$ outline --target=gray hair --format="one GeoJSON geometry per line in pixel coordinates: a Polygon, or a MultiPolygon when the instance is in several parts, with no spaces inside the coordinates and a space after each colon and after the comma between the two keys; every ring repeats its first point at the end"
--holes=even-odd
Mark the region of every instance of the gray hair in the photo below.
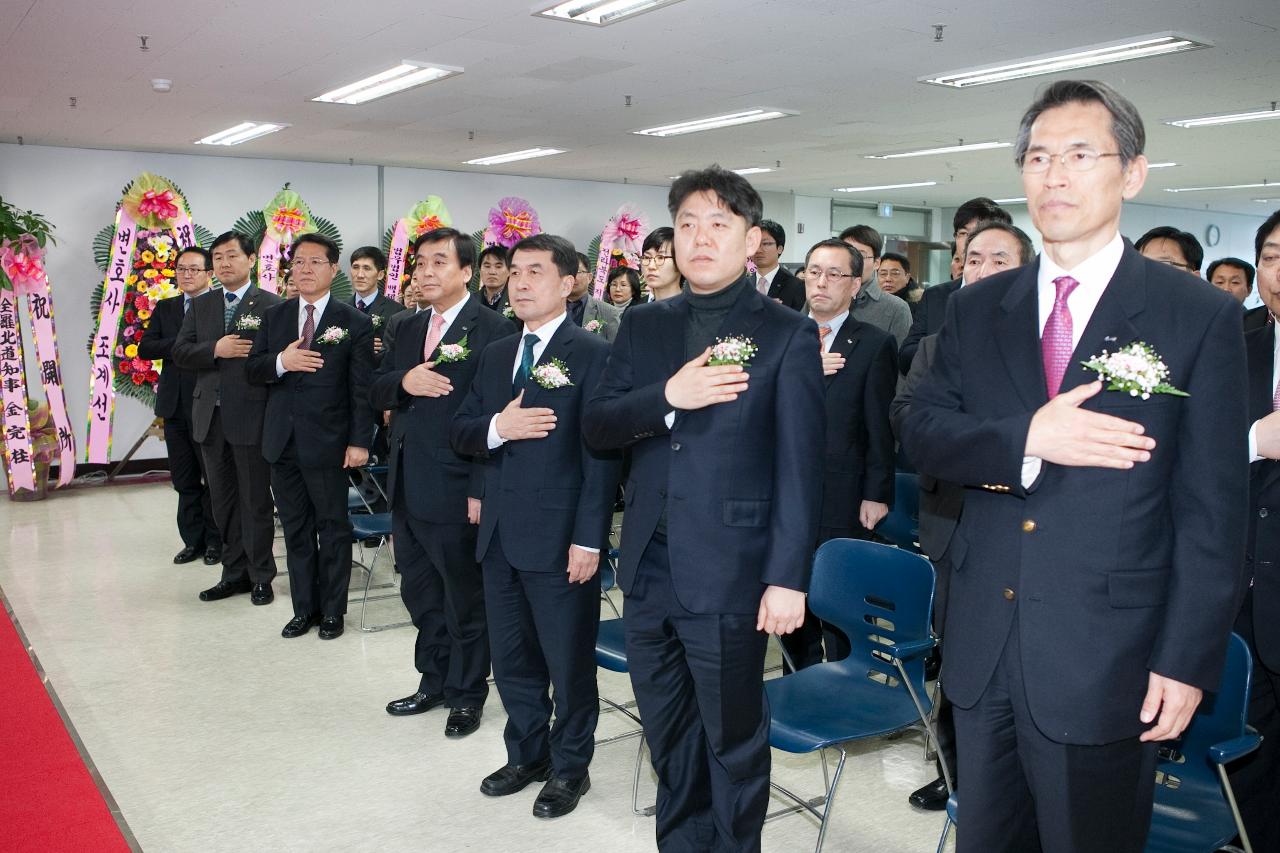
{"type": "Polygon", "coordinates": [[[1047,110],[1071,103],[1100,103],[1109,111],[1112,117],[1112,133],[1116,143],[1122,169],[1143,153],[1145,146],[1145,129],[1140,114],[1132,103],[1108,84],[1098,81],[1063,80],[1052,83],[1044,89],[1022,117],[1015,145],[1015,162],[1021,168],[1028,150],[1031,128],[1038,117],[1047,110]]]}

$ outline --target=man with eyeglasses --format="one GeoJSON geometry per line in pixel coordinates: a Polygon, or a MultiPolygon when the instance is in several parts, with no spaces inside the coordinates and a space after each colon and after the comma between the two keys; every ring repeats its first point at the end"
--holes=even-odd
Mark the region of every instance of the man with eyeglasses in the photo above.
{"type": "Polygon", "coordinates": [[[1194,235],[1170,226],[1158,226],[1145,233],[1134,245],[1138,252],[1146,257],[1192,274],[1199,277],[1204,255],[1203,247],[1194,235]]]}
{"type": "Polygon", "coordinates": [[[781,225],[771,220],[762,220],[760,224],[762,235],[760,246],[752,258],[757,268],[757,290],[768,297],[797,311],[803,310],[805,301],[805,286],[798,278],[779,263],[785,248],[786,234],[781,225]]]}
{"type": "Polygon", "coordinates": [[[1248,494],[1245,350],[1237,301],[1128,247],[1118,232],[1123,201],[1137,196],[1146,178],[1145,129],[1135,106],[1108,85],[1096,81],[1059,80],[1047,86],[1023,116],[1015,148],[1027,206],[1045,248],[1035,263],[995,275],[952,296],[937,341],[937,361],[916,389],[903,425],[903,446],[921,473],[967,486],[959,527],[953,535],[942,676],[954,706],[965,818],[957,853],[1039,850],[1135,853],[1144,849],[1152,812],[1157,745],[1182,735],[1206,691],[1217,690],[1240,586],[1248,494]],[[1138,360],[1164,364],[1167,385],[1190,396],[1110,390],[1084,363],[1138,342],[1151,349],[1138,360]]]}
{"type": "Polygon", "coordinates": [[[851,313],[858,319],[885,331],[893,337],[897,346],[901,346],[910,330],[912,322],[911,310],[903,300],[890,297],[880,286],[877,271],[884,244],[883,237],[874,228],[864,225],[856,225],[842,231],[838,238],[854,247],[863,257],[863,280],[851,306],[851,313]]]}
{"type": "Polygon", "coordinates": [[[645,287],[649,293],[652,301],[661,301],[678,295],[681,291],[681,275],[674,256],[674,230],[669,225],[652,230],[646,237],[642,245],[641,272],[645,287]]]}
{"type": "Polygon", "coordinates": [[[566,300],[567,315],[577,326],[597,330],[606,342],[612,343],[617,333],[621,317],[619,309],[601,299],[596,299],[590,292],[594,279],[593,266],[582,252],[576,252],[577,268],[573,286],[566,300]]]}
{"type": "Polygon", "coordinates": [[[138,358],[164,361],[157,390],[154,411],[162,420],[172,486],[178,495],[177,526],[185,547],[173,558],[175,564],[189,563],[202,556],[206,565],[216,565],[221,559],[221,538],[215,521],[199,443],[193,436],[191,411],[197,374],[182,368],[172,360],[173,349],[184,318],[193,300],[209,290],[212,277],[212,264],[209,250],[194,246],[180,249],[175,262],[176,282],[182,294],[158,301],[138,346],[138,358]]]}

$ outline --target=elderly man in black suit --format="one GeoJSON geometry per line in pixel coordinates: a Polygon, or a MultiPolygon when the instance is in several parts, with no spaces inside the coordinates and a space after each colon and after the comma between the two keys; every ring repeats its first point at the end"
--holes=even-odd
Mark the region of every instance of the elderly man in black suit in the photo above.
{"type": "Polygon", "coordinates": [[[415,665],[420,676],[416,692],[387,704],[387,712],[396,716],[419,714],[443,704],[452,709],[444,731],[447,737],[463,737],[476,729],[487,694],[490,661],[482,579],[475,555],[482,481],[469,456],[456,454],[450,445],[450,425],[474,378],[481,353],[491,342],[516,332],[511,321],[486,308],[467,289],[476,258],[471,238],[450,227],[425,232],[415,243],[414,284],[423,291],[430,307],[401,324],[369,391],[374,409],[393,411],[387,491],[391,497],[396,562],[402,577],[401,595],[417,630],[415,665]]]}
{"type": "Polygon", "coordinates": [[[196,372],[182,369],[171,357],[185,316],[193,299],[209,291],[212,274],[211,255],[207,249],[192,246],[182,249],[176,257],[175,268],[180,295],[159,301],[138,345],[138,354],[141,358],[165,361],[156,395],[154,413],[163,419],[164,438],[173,488],[178,494],[177,526],[185,547],[173,558],[176,564],[188,563],[202,556],[206,565],[215,565],[221,560],[221,538],[216,525],[199,443],[194,437],[192,429],[192,407],[196,372]]]}
{"type": "Polygon", "coordinates": [[[532,808],[535,817],[554,818],[570,813],[590,786],[589,767],[599,709],[594,648],[599,617],[600,580],[597,570],[607,539],[621,459],[591,452],[581,438],[581,416],[588,396],[604,369],[609,350],[605,341],[568,320],[565,301],[572,289],[578,261],[571,243],[561,237],[544,234],[527,238],[513,246],[508,288],[513,308],[523,326],[520,338],[506,337],[487,347],[452,431],[455,450],[488,459],[476,557],[482,561],[496,684],[509,717],[505,733],[508,763],[484,779],[480,790],[491,797],[513,794],[535,780],[547,779],[532,808]]]}
{"type": "Polygon", "coordinates": [[[294,616],[281,631],[284,638],[300,637],[319,623],[321,639],[333,639],[343,634],[352,556],[352,529],[348,514],[349,470],[366,464],[374,425],[368,395],[372,369],[372,324],[366,316],[350,305],[331,298],[330,288],[340,259],[336,243],[314,232],[296,239],[291,253],[290,276],[300,294],[266,311],[246,368],[250,381],[269,390],[264,423],[262,453],[271,464],[271,483],[285,534],[286,554],[294,616]]]}
{"type": "Polygon", "coordinates": [[[675,223],[675,260],[690,286],[670,299],[629,309],[584,422],[589,443],[605,449],[631,448],[618,581],[626,596],[626,642],[631,678],[659,782],[656,833],[660,850],[758,850],[770,787],[769,715],[762,682],[767,634],[789,634],[802,624],[818,520],[825,411],[818,331],[815,322],[759,293],[744,264],[760,243],[761,198],[744,178],[717,166],[684,173],[670,188],[669,209],[675,223]]]}
{"type": "Polygon", "coordinates": [[[806,298],[805,283],[780,264],[780,259],[785,249],[786,233],[781,225],[771,220],[761,220],[760,227],[762,232],[760,246],[752,257],[757,269],[756,289],[769,298],[800,312],[804,307],[806,298]]]}
{"type": "Polygon", "coordinates": [[[1146,177],[1143,122],[1132,104],[1105,83],[1065,80],[1050,84],[1023,116],[1015,150],[1031,215],[1045,247],[1036,264],[999,274],[952,297],[938,340],[936,365],[916,389],[903,429],[904,448],[922,473],[969,487],[949,558],[951,569],[943,678],[954,705],[966,817],[958,851],[1142,851],[1151,821],[1156,743],[1180,736],[1206,691],[1217,687],[1237,598],[1245,539],[1247,489],[1245,359],[1238,303],[1187,273],[1141,257],[1118,233],[1122,201],[1138,194],[1146,177]],[[1145,369],[1134,379],[1119,360],[1101,362],[1111,381],[1133,387],[1135,393],[1109,389],[1085,363],[1125,348],[1145,369]]]}
{"type": "Polygon", "coordinates": [[[262,435],[266,390],[249,384],[246,374],[246,360],[266,310],[280,302],[280,298],[259,288],[249,279],[256,259],[252,242],[245,236],[229,230],[214,240],[211,249],[214,271],[223,287],[195,298],[184,318],[171,356],[179,368],[197,372],[192,405],[192,434],[200,443],[215,521],[222,538],[222,573],[219,582],[199,595],[201,601],[214,601],[249,592],[252,605],[265,605],[275,599],[271,584],[277,572],[273,552],[274,526],[269,467],[262,454],[262,435]]]}

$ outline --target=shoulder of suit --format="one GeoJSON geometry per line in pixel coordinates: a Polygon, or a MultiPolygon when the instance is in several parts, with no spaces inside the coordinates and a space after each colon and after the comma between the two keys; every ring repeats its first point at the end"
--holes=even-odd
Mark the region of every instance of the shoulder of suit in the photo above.
{"type": "Polygon", "coordinates": [[[1162,302],[1178,303],[1185,300],[1189,309],[1195,312],[1206,312],[1208,318],[1220,311],[1226,303],[1238,304],[1235,298],[1213,286],[1200,277],[1160,262],[1138,255],[1143,272],[1151,284],[1154,292],[1160,294],[1162,302]]]}

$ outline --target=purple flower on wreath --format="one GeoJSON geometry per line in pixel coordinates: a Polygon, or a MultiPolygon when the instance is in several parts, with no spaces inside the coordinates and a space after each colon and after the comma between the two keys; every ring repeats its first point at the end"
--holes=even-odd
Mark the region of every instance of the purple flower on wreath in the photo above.
{"type": "Polygon", "coordinates": [[[484,245],[500,245],[508,249],[524,238],[537,234],[542,231],[538,215],[527,201],[518,197],[505,197],[499,201],[498,206],[490,209],[488,224],[484,234],[484,245]]]}

